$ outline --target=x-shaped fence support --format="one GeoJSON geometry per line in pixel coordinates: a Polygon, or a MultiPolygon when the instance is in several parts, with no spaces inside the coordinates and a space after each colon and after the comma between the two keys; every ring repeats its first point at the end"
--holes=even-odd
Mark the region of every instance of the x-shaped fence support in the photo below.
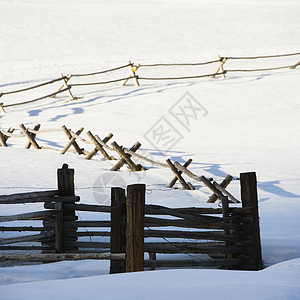
{"type": "MultiPolygon", "coordinates": [[[[195,190],[194,186],[189,182],[187,183],[182,176],[182,171],[179,171],[174,165],[171,161],[172,160],[168,159],[166,161],[172,171],[175,175],[175,177],[169,185],[169,188],[172,182],[175,181],[172,187],[176,182],[178,178],[179,181],[182,185],[184,189],[189,190],[195,190]],[[175,179],[176,177],[176,181],[175,179]]],[[[189,165],[190,164],[192,160],[190,159],[185,163],[185,167],[189,165]]]]}
{"type": "Polygon", "coordinates": [[[222,57],[219,55],[220,66],[218,68],[215,73],[212,77],[213,78],[215,78],[219,71],[221,70],[222,74],[223,74],[223,78],[226,78],[225,74],[224,67],[223,67],[227,60],[227,58],[222,57]]]}
{"type": "MultiPolygon", "coordinates": [[[[127,153],[125,153],[122,146],[120,146],[115,142],[111,143],[111,144],[116,152],[120,155],[121,159],[117,162],[118,163],[109,170],[112,171],[118,171],[125,163],[130,167],[133,172],[138,171],[145,170],[145,168],[138,164],[137,166],[131,159],[131,155],[127,153]]],[[[138,142],[137,142],[129,149],[134,152],[135,152],[140,148],[141,144],[138,142]]]]}
{"type": "MultiPolygon", "coordinates": [[[[62,128],[66,135],[69,140],[68,144],[66,146],[61,152],[61,154],[63,154],[68,151],[68,150],[72,145],[76,151],[79,155],[84,154],[84,149],[79,147],[79,146],[76,141],[76,137],[72,136],[71,131],[72,130],[68,130],[64,124],[62,127],[62,128]]],[[[82,132],[84,128],[80,128],[76,133],[76,135],[78,135],[82,132]]]]}
{"type": "Polygon", "coordinates": [[[62,85],[58,90],[51,98],[55,98],[58,93],[64,88],[69,88],[68,91],[72,100],[74,100],[78,99],[78,97],[74,97],[74,96],[71,91],[69,84],[68,86],[68,82],[72,77],[73,76],[68,74],[67,76],[64,76],[62,73],[61,76],[64,83],[62,85]]]}
{"type": "MultiPolygon", "coordinates": [[[[7,141],[10,137],[11,136],[5,135],[1,130],[0,133],[0,146],[5,147],[7,147],[7,143],[6,143],[7,141]]],[[[13,133],[14,129],[15,128],[10,127],[7,132],[9,133],[13,133]]]]}
{"type": "Polygon", "coordinates": [[[108,155],[103,146],[102,143],[106,144],[112,137],[114,135],[111,133],[109,133],[102,141],[99,136],[95,135],[95,136],[89,131],[88,130],[87,134],[93,143],[94,143],[95,147],[85,158],[86,159],[90,160],[98,151],[101,153],[106,160],[114,160],[115,158],[111,156],[108,155]]]}
{"type": "Polygon", "coordinates": [[[131,73],[130,73],[128,78],[124,81],[123,86],[128,82],[130,78],[134,78],[135,80],[136,86],[140,86],[139,82],[138,81],[138,76],[136,75],[136,71],[139,69],[140,65],[138,65],[136,66],[129,61],[129,64],[131,69],[131,73]]]}
{"type": "MultiPolygon", "coordinates": [[[[22,129],[21,130],[28,139],[28,143],[26,144],[25,148],[29,149],[32,144],[35,149],[41,149],[41,148],[37,143],[35,140],[36,134],[34,133],[29,132],[27,128],[23,125],[25,124],[21,124],[18,126],[22,129]]],[[[35,128],[40,128],[40,124],[37,124],[35,128]]]]}

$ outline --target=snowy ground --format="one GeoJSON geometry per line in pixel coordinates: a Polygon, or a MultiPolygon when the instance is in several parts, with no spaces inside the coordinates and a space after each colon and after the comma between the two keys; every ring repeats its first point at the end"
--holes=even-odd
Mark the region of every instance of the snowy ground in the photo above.
{"type": "MultiPolygon", "coordinates": [[[[191,171],[221,181],[228,173],[238,177],[240,172],[257,171],[261,233],[264,262],[268,268],[259,272],[244,272],[209,270],[169,270],[108,276],[108,262],[65,262],[35,266],[0,268],[0,299],[45,298],[93,299],[101,295],[103,299],[130,298],[180,298],[198,299],[200,294],[207,299],[300,299],[300,233],[300,175],[300,140],[299,69],[269,72],[228,74],[227,78],[190,80],[183,82],[141,82],[141,87],[115,85],[78,88],[73,89],[74,94],[84,98],[68,103],[68,95],[10,109],[0,116],[0,129],[17,128],[20,122],[32,127],[37,123],[42,124],[42,129],[53,129],[65,125],[75,130],[83,127],[103,137],[110,131],[118,143],[130,147],[138,140],[142,145],[143,152],[162,162],[169,157],[180,162],[192,158],[191,171]],[[181,139],[170,149],[153,145],[147,133],[162,117],[176,127],[181,139]],[[182,126],[172,114],[173,108],[188,91],[204,110],[187,126],[182,126]],[[58,297],[55,293],[58,289],[62,292],[58,297]]],[[[236,1],[232,0],[220,1],[126,1],[71,1],[43,0],[9,1],[0,0],[1,33],[0,48],[0,91],[9,91],[57,77],[62,73],[86,73],[126,64],[129,59],[136,63],[183,62],[196,62],[216,59],[218,54],[225,56],[249,56],[299,52],[300,46],[300,3],[296,1],[236,1]]],[[[109,189],[96,191],[91,187],[99,183],[113,163],[102,160],[99,155],[89,162],[71,152],[63,156],[54,151],[24,150],[24,139],[9,139],[10,148],[0,148],[1,166],[0,194],[4,194],[56,187],[56,171],[64,162],[76,170],[76,192],[85,203],[102,203],[108,200],[109,189]]],[[[176,207],[189,206],[205,206],[210,192],[203,187],[196,191],[168,190],[164,187],[173,178],[168,170],[148,165],[149,170],[138,175],[122,171],[116,180],[122,185],[141,181],[147,184],[147,202],[176,207]]],[[[226,68],[250,68],[296,64],[300,56],[262,61],[226,62],[226,68]]],[[[141,68],[138,73],[153,76],[203,73],[202,69],[188,67],[148,70],[141,68]]],[[[63,134],[39,135],[38,143],[62,149],[66,141],[63,134]]],[[[13,96],[4,95],[0,100],[6,104],[32,99],[36,94],[30,92],[13,96]]],[[[1,208],[1,215],[23,212],[33,207],[18,206],[1,208]]],[[[228,189],[239,198],[239,181],[234,181],[228,189]]],[[[216,71],[214,66],[206,72],[216,71]]]]}

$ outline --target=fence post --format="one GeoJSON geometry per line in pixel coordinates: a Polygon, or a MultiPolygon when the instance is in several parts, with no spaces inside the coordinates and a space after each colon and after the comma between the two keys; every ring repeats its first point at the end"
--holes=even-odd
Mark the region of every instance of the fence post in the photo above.
{"type": "MultiPolygon", "coordinates": [[[[221,198],[222,204],[222,208],[223,218],[228,218],[229,216],[229,201],[227,196],[225,196],[221,198]]],[[[226,259],[227,258],[232,258],[232,254],[227,252],[225,254],[226,259]]],[[[224,234],[228,235],[230,234],[230,230],[224,230],[224,234]]],[[[225,246],[228,246],[232,244],[228,241],[226,241],[225,244],[225,246]]],[[[227,221],[225,221],[225,223],[230,223],[227,221]]]]}
{"type": "Polygon", "coordinates": [[[58,253],[63,253],[64,247],[63,248],[64,234],[64,223],[63,216],[64,218],[63,209],[63,205],[62,201],[56,201],[55,204],[55,252],[58,253]]]}
{"type": "MultiPolygon", "coordinates": [[[[56,210],[56,223],[60,223],[55,225],[56,232],[55,233],[55,240],[56,252],[65,252],[68,250],[77,250],[77,247],[73,245],[76,243],[77,237],[73,234],[77,232],[77,227],[70,229],[66,232],[64,228],[64,222],[69,221],[75,221],[77,218],[75,214],[75,210],[64,210],[64,202],[59,199],[60,196],[71,197],[75,197],[74,176],[74,169],[69,169],[67,164],[63,164],[62,168],[57,170],[58,190],[58,199],[55,206],[56,210]],[[74,244],[70,246],[65,245],[67,241],[74,244]]],[[[68,203],[75,204],[75,201],[69,200],[68,203]]]]}
{"type": "Polygon", "coordinates": [[[126,240],[126,272],[144,271],[144,226],[145,204],[145,194],[146,186],[143,184],[135,184],[127,186],[127,196],[126,201],[127,217],[126,240]]]}
{"type": "MultiPolygon", "coordinates": [[[[110,248],[110,253],[126,253],[126,201],[125,190],[121,188],[111,188],[111,225],[110,248]]],[[[110,260],[110,274],[118,273],[122,273],[126,272],[126,260],[110,260]]]]}
{"type": "Polygon", "coordinates": [[[251,250],[252,253],[251,258],[253,257],[254,263],[247,267],[254,270],[259,270],[263,268],[263,263],[262,261],[261,248],[260,232],[259,223],[258,203],[257,186],[256,172],[250,172],[248,173],[241,173],[240,176],[241,193],[242,205],[244,207],[251,207],[252,209],[251,223],[249,227],[250,231],[250,237],[253,243],[251,250]]]}

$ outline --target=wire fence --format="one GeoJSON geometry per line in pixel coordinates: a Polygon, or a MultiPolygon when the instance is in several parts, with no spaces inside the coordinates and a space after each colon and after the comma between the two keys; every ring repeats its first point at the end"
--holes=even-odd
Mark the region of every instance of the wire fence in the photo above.
{"type": "MultiPolygon", "coordinates": [[[[70,89],[74,88],[88,86],[105,85],[123,82],[122,83],[123,86],[130,80],[134,80],[135,85],[139,86],[141,81],[172,81],[196,79],[207,78],[214,78],[220,76],[226,77],[230,73],[260,72],[281,70],[284,69],[294,69],[300,65],[300,61],[287,65],[276,66],[272,65],[249,69],[250,68],[225,69],[225,65],[230,60],[247,60],[273,59],[275,58],[292,57],[299,56],[300,52],[286,54],[242,57],[236,57],[232,56],[224,57],[219,56],[219,59],[203,62],[179,63],[164,63],[142,64],[135,64],[129,61],[129,63],[124,65],[91,73],[73,74],[68,74],[68,75],[35,85],[16,90],[0,92],[0,98],[19,93],[27,92],[31,90],[39,89],[45,86],[53,85],[58,82],[63,83],[56,91],[42,95],[33,99],[24,101],[20,101],[13,103],[0,103],[0,109],[5,113],[7,108],[33,103],[48,98],[54,98],[59,94],[66,92],[68,92],[71,100],[75,100],[79,98],[74,96],[70,89]],[[155,71],[155,73],[159,72],[163,72],[162,69],[166,68],[166,72],[170,75],[169,68],[172,68],[172,75],[175,67],[198,67],[210,65],[214,65],[218,65],[217,70],[202,74],[198,73],[202,70],[195,69],[196,75],[164,76],[160,76],[156,77],[136,74],[138,71],[141,72],[141,68],[155,71]],[[103,80],[103,79],[91,82],[84,82],[82,78],[102,75],[126,69],[129,69],[129,75],[120,77],[103,80]],[[75,80],[81,79],[79,82],[75,80]]],[[[183,71],[179,71],[181,75],[183,71]]]]}

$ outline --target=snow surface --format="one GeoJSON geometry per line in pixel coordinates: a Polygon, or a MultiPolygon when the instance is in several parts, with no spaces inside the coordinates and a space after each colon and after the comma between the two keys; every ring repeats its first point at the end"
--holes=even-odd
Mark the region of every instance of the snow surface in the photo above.
{"type": "Polygon", "coordinates": [[[299,285],[300,267],[300,259],[296,259],[291,261],[285,262],[258,272],[227,271],[221,270],[168,270],[131,273],[89,277],[72,279],[45,281],[38,283],[21,283],[17,285],[7,285],[1,287],[1,291],[7,300],[21,299],[20,295],[30,295],[31,300],[41,299],[41,295],[47,299],[99,299],[100,296],[103,299],[181,299],[185,298],[192,299],[276,299],[299,299],[300,289],[299,285]]]}
{"type": "MultiPolygon", "coordinates": [[[[0,299],[64,299],[101,298],[105,299],[130,298],[186,298],[237,299],[300,299],[300,220],[300,175],[300,138],[299,69],[254,73],[231,73],[224,79],[198,79],[181,82],[141,82],[141,87],[116,85],[74,88],[73,93],[84,98],[69,103],[67,94],[28,105],[7,109],[7,114],[0,114],[0,129],[17,128],[20,123],[32,127],[37,123],[42,124],[42,129],[53,129],[65,125],[75,130],[83,127],[103,137],[110,131],[119,144],[130,147],[138,140],[142,145],[142,152],[161,162],[168,158],[182,162],[190,158],[194,159],[190,169],[197,174],[212,177],[219,182],[228,174],[238,177],[241,172],[256,171],[258,179],[259,206],[263,259],[268,268],[259,272],[244,272],[217,270],[165,270],[131,274],[108,275],[109,261],[60,262],[52,264],[8,267],[0,268],[0,299]],[[162,116],[176,127],[182,137],[175,146],[160,153],[146,138],[146,133],[162,116]],[[207,112],[192,122],[188,128],[181,126],[171,113],[173,107],[188,91],[207,112]]],[[[0,46],[0,91],[10,91],[58,77],[62,73],[87,73],[126,64],[130,58],[134,63],[185,62],[196,62],[216,59],[218,54],[225,56],[249,56],[299,52],[300,46],[300,1],[236,1],[232,0],[220,1],[181,1],[124,1],[34,0],[0,0],[1,35],[0,46]]],[[[107,203],[110,189],[94,190],[93,185],[101,185],[113,162],[105,161],[98,155],[89,162],[71,152],[63,156],[54,151],[24,150],[24,139],[9,139],[10,148],[0,148],[1,166],[0,194],[4,194],[52,188],[56,188],[56,170],[64,163],[75,169],[76,192],[84,203],[107,203]]],[[[112,182],[121,185],[138,182],[147,183],[147,202],[173,207],[192,206],[217,207],[218,204],[206,204],[210,191],[203,187],[195,191],[169,190],[165,187],[172,177],[168,170],[145,164],[151,169],[135,175],[124,169],[112,182]]],[[[263,60],[226,62],[226,68],[249,68],[296,64],[300,56],[263,60]]],[[[152,76],[188,75],[215,71],[216,65],[202,69],[189,67],[152,69],[140,68],[139,73],[152,76]]],[[[41,134],[37,140],[40,144],[61,149],[67,143],[64,134],[41,134]]],[[[35,210],[36,205],[1,206],[1,216],[35,210]]],[[[31,99],[38,95],[33,92],[1,97],[1,102],[8,104],[31,99]]],[[[239,181],[234,181],[227,189],[239,199],[239,181]]],[[[128,76],[128,69],[115,74],[128,76]]],[[[111,79],[109,74],[94,80],[111,79]]],[[[53,87],[45,88],[45,92],[53,92],[53,87]]]]}

